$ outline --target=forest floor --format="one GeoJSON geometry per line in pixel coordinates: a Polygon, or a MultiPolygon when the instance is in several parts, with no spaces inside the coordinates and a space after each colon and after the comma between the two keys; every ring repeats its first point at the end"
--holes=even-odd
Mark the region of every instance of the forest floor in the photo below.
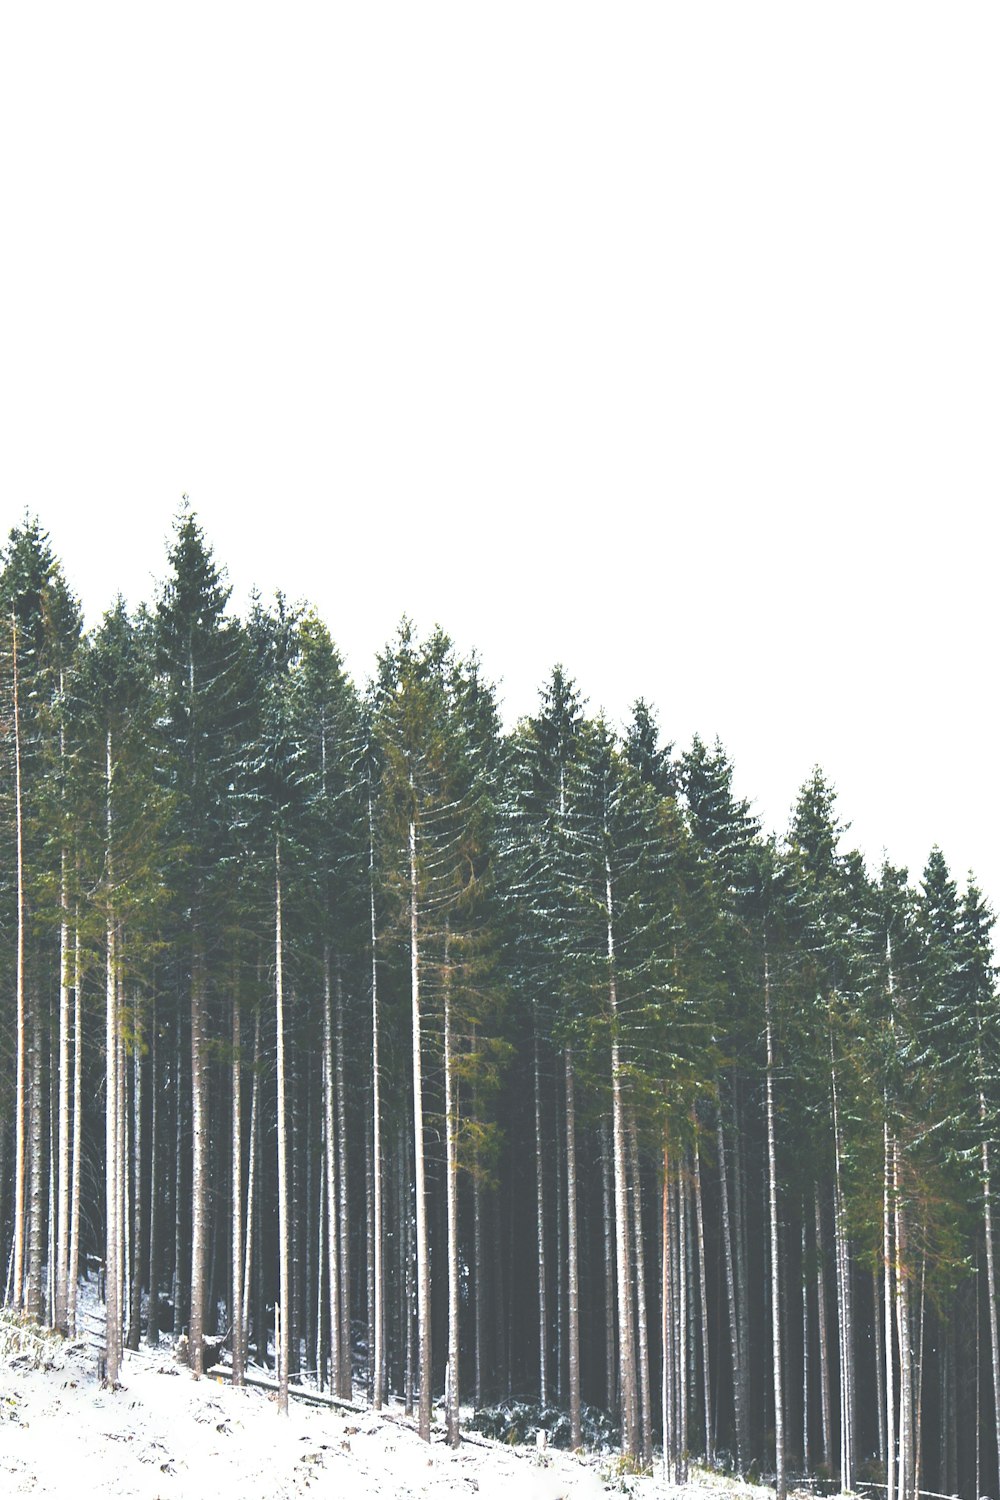
{"type": "Polygon", "coordinates": [[[230,1495],[245,1500],[279,1500],[309,1491],[348,1500],[377,1496],[402,1500],[477,1494],[483,1500],[600,1500],[609,1493],[632,1495],[638,1500],[667,1495],[714,1500],[762,1500],[772,1492],[698,1471],[683,1491],[665,1483],[661,1469],[651,1476],[626,1475],[613,1455],[579,1455],[512,1446],[473,1435],[453,1452],[437,1430],[430,1447],[420,1440],[411,1421],[395,1411],[358,1413],[292,1401],[287,1419],[279,1415],[273,1395],[257,1388],[234,1389],[223,1377],[194,1380],[167,1349],[126,1355],[119,1390],[109,1391],[99,1381],[93,1351],[85,1341],[72,1343],[0,1318],[0,1495],[101,1496],[204,1500],[230,1495]]]}

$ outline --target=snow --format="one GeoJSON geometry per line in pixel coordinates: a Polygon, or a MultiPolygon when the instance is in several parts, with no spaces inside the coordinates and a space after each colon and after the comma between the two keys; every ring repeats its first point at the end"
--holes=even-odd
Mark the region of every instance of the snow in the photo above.
{"type": "MultiPolygon", "coordinates": [[[[141,1497],[145,1500],[199,1500],[234,1494],[242,1500],[281,1500],[313,1489],[345,1500],[476,1495],[487,1500],[599,1500],[608,1493],[634,1495],[636,1500],[681,1493],[657,1477],[625,1476],[614,1458],[512,1447],[474,1435],[455,1452],[445,1445],[442,1430],[428,1447],[400,1412],[358,1414],[292,1401],[287,1418],[280,1415],[273,1396],[256,1388],[233,1389],[223,1376],[196,1379],[176,1363],[170,1348],[126,1354],[118,1391],[101,1387],[92,1348],[21,1328],[6,1314],[0,1314],[0,1495],[141,1497]]],[[[768,1492],[707,1475],[686,1494],[759,1500],[768,1492]]]]}

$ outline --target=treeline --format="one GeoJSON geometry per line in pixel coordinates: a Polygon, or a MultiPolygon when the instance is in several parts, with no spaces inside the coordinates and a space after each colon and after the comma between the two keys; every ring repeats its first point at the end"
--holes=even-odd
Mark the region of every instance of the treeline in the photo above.
{"type": "Polygon", "coordinates": [[[532,1401],[550,1426],[562,1412],[572,1444],[611,1418],[627,1456],[649,1462],[656,1444],[680,1478],[692,1454],[748,1472],[825,1474],[846,1490],[868,1477],[903,1498],[922,1488],[972,1497],[998,1491],[1000,1381],[991,1175],[1000,1089],[1000,1028],[988,906],[971,878],[961,894],[936,848],[919,882],[843,850],[834,793],[819,769],[802,786],[786,836],[767,837],[732,787],[732,767],[719,744],[674,753],[641,701],[622,732],[592,715],[563,669],[552,671],[534,714],[505,735],[483,669],[438,632],[420,641],[405,622],[359,692],[316,614],[256,599],[241,622],[196,518],[181,512],[155,603],[131,615],[119,601],[89,634],[43,529],[30,519],[12,531],[2,559],[0,1201],[8,1305],[74,1333],[80,1272],[95,1260],[105,1272],[108,1381],[117,1381],[123,1347],[186,1332],[196,1374],[209,1338],[226,1337],[237,1383],[252,1359],[275,1368],[283,1404],[296,1377],[348,1396],[359,1379],[375,1405],[400,1396],[428,1436],[435,1399],[456,1442],[460,1402],[532,1401]]]}

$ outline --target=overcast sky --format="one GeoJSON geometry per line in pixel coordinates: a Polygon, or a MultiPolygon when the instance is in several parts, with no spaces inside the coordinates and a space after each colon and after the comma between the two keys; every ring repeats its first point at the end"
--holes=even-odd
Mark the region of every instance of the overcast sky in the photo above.
{"type": "Polygon", "coordinates": [[[438,621],[500,681],[508,720],[533,709],[538,686],[558,659],[616,720],[640,694],[655,702],[670,739],[721,735],[765,824],[783,830],[797,787],[818,761],[836,785],[853,841],[919,871],[936,840],[960,876],[971,866],[1000,903],[995,687],[1000,288],[1000,11],[988,4],[518,4],[107,4],[6,6],[0,36],[0,485],[4,532],[27,508],[39,514],[92,621],[120,589],[132,603],[150,597],[181,495],[187,491],[242,605],[252,584],[316,603],[360,682],[405,610],[423,629],[438,621]]]}

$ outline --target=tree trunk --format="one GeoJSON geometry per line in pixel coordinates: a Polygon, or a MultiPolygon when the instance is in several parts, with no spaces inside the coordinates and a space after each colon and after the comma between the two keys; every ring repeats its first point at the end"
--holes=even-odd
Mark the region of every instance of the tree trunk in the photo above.
{"type": "Polygon", "coordinates": [[[717,1119],[717,1140],[720,1180],[723,1240],[729,1321],[735,1432],[737,1449],[736,1460],[737,1473],[743,1475],[747,1454],[741,1361],[739,1322],[736,1293],[733,1242],[729,1204],[729,1195],[721,1097],[720,1098],[717,1119]]]}
{"type": "Polygon", "coordinates": [[[819,1338],[820,1368],[821,1421],[823,1464],[828,1470],[831,1466],[832,1440],[832,1410],[827,1309],[826,1302],[824,1241],[820,1195],[818,1186],[815,1192],[815,1227],[817,1262],[816,1276],[817,1294],[817,1317],[819,1338]]]}
{"type": "Polygon", "coordinates": [[[25,1309],[30,1318],[39,1322],[42,1314],[42,1297],[44,1173],[45,1153],[43,1109],[42,1020],[39,996],[35,994],[30,1005],[30,1062],[31,1068],[30,1111],[29,1216],[28,1267],[25,1309]]]}
{"type": "Polygon", "coordinates": [[[563,1124],[560,1091],[554,1089],[555,1129],[554,1164],[555,1280],[555,1340],[554,1359],[556,1404],[562,1408],[564,1399],[565,1302],[564,1200],[563,1171],[563,1124]]]}
{"type": "MultiPolygon", "coordinates": [[[[132,1136],[133,1162],[131,1220],[132,1231],[131,1244],[131,1298],[130,1302],[128,1348],[138,1351],[141,1334],[142,1258],[142,1098],[142,1054],[140,1004],[137,996],[133,1002],[133,1055],[132,1136]]],[[[155,1195],[155,1182],[151,1188],[155,1195]]]]}
{"type": "Polygon", "coordinates": [[[802,1436],[803,1471],[807,1476],[810,1471],[810,1379],[808,1292],[808,1280],[806,1274],[807,1248],[807,1232],[805,1216],[805,1207],[803,1204],[803,1217],[801,1227],[801,1294],[802,1316],[802,1436]]]}
{"type": "Polygon", "coordinates": [[[538,1305],[539,1401],[544,1408],[548,1400],[547,1348],[548,1336],[546,1237],[546,1217],[545,1212],[540,1070],[538,1006],[536,1002],[534,1037],[534,1068],[533,1072],[534,1092],[536,1205],[538,1305]]]}
{"type": "Polygon", "coordinates": [[[375,1375],[374,1358],[375,1328],[375,1244],[373,1161],[373,1130],[372,1111],[369,1107],[363,1130],[364,1144],[365,1210],[365,1290],[367,1349],[367,1393],[369,1402],[374,1404],[375,1375]]]}
{"type": "Polygon", "coordinates": [[[710,1468],[714,1462],[714,1437],[712,1425],[709,1328],[704,1220],[698,1137],[696,1130],[694,1138],[694,1181],[700,1299],[703,1388],[706,1462],[710,1468]]]}
{"type": "Polygon", "coordinates": [[[183,1273],[184,1238],[183,1169],[183,1104],[181,1079],[183,1054],[181,1032],[181,1019],[179,1009],[174,1021],[176,1025],[173,1091],[174,1114],[174,1251],[172,1284],[173,1320],[173,1336],[176,1343],[186,1322],[183,1304],[186,1282],[183,1273]]]}
{"type": "Polygon", "coordinates": [[[70,1228],[67,1298],[67,1315],[68,1331],[71,1337],[76,1337],[77,1294],[78,1290],[82,1147],[82,1064],[83,1046],[81,944],[78,913],[76,912],[74,950],[74,1014],[73,1115],[70,1228]]]}
{"type": "MultiPolygon", "coordinates": [[[[993,1220],[991,1198],[991,1176],[988,1144],[984,1137],[981,1146],[983,1212],[986,1252],[987,1286],[987,1303],[990,1331],[995,1436],[997,1447],[998,1474],[1000,1474],[1000,1337],[998,1327],[994,1250],[993,1220]]],[[[980,1091],[980,1117],[983,1122],[986,1114],[985,1095],[980,1091]]]]}
{"type": "Polygon", "coordinates": [[[106,859],[109,899],[106,927],[105,1004],[106,1035],[105,1168],[106,1173],[105,1302],[106,1309],[105,1376],[108,1385],[113,1389],[119,1384],[121,1326],[118,1237],[120,1209],[119,1178],[119,1095],[117,990],[116,973],[116,929],[110,906],[110,892],[113,886],[112,741],[108,733],[106,752],[106,826],[107,836],[106,859]]]}
{"type": "Polygon", "coordinates": [[[831,1093],[835,1175],[834,1184],[834,1221],[839,1343],[841,1438],[840,1476],[842,1493],[853,1490],[854,1435],[853,1317],[852,1310],[850,1252],[847,1238],[841,1174],[842,1147],[841,1143],[837,1078],[831,1030],[830,1039],[831,1093]]]}
{"type": "Polygon", "coordinates": [[[900,1154],[898,1142],[893,1141],[893,1200],[894,1206],[896,1327],[899,1351],[900,1379],[898,1474],[898,1500],[909,1500],[912,1487],[912,1380],[908,1298],[908,1277],[905,1259],[907,1247],[904,1212],[900,1191],[900,1154]]]}
{"type": "Polygon", "coordinates": [[[611,1021],[611,1057],[613,1164],[615,1195],[615,1229],[619,1334],[619,1375],[621,1396],[622,1452],[633,1458],[639,1457],[639,1438],[635,1370],[635,1343],[633,1323],[627,1187],[624,1105],[619,1037],[613,894],[609,861],[605,857],[605,879],[609,1010],[611,1021]]]}
{"type": "Polygon", "coordinates": [[[244,1382],[245,1363],[244,1322],[244,1268],[243,1261],[242,1100],[241,1013],[235,973],[232,1000],[231,1136],[231,1263],[232,1297],[231,1321],[232,1335],[232,1384],[240,1387],[244,1382]]]}
{"type": "Polygon", "coordinates": [[[766,1086],[768,1154],[769,1238],[770,1248],[772,1336],[776,1479],[776,1500],[786,1500],[787,1484],[785,1455],[780,1308],[780,1290],[774,1100],[774,1056],[772,1011],[768,959],[765,953],[764,964],[765,1013],[767,1063],[766,1086]]]}
{"type": "Polygon", "coordinates": [[[336,1139],[338,1167],[339,1218],[340,1326],[341,1347],[340,1354],[340,1396],[351,1399],[353,1387],[351,1336],[350,1227],[349,1207],[348,1158],[344,1025],[344,1007],[342,965],[338,956],[335,973],[336,997],[336,1086],[337,1128],[336,1139]]]}
{"type": "Polygon", "coordinates": [[[289,1361],[290,1245],[287,1123],[286,1118],[286,1078],[284,1024],[284,965],[280,839],[275,837],[275,1002],[277,1053],[276,1065],[277,1097],[277,1164],[279,1263],[279,1303],[276,1312],[276,1352],[278,1372],[278,1404],[280,1412],[288,1414],[289,1361]]]}
{"type": "MultiPolygon", "coordinates": [[[[60,857],[60,909],[58,1091],[58,1199],[54,1323],[61,1332],[67,1332],[70,1193],[71,1185],[70,1136],[70,1048],[69,909],[66,873],[66,852],[63,848],[60,857]]],[[[60,736],[61,759],[64,754],[63,733],[61,729],[60,736]]]]}
{"type": "Polygon", "coordinates": [[[26,1201],[26,1160],[27,1042],[25,963],[26,917],[24,867],[24,823],[18,649],[18,635],[16,617],[12,615],[13,722],[15,762],[15,816],[17,929],[16,944],[16,1056],[15,1121],[15,1187],[13,1261],[13,1305],[16,1311],[24,1308],[26,1201]]]}
{"type": "Polygon", "coordinates": [[[158,1200],[160,1193],[159,1180],[158,1061],[156,1002],[154,996],[151,1002],[150,1023],[150,1189],[148,1235],[148,1277],[149,1295],[146,1339],[151,1348],[159,1344],[159,1307],[160,1261],[158,1200]]]}
{"type": "Polygon", "coordinates": [[[192,950],[191,1003],[192,1169],[191,1197],[192,1215],[189,1323],[189,1347],[192,1372],[197,1379],[203,1372],[203,1354],[207,1233],[208,1158],[208,1115],[207,1064],[205,1055],[206,1005],[204,964],[201,935],[196,914],[192,950]]]}
{"type": "Polygon", "coordinates": [[[474,1305],[474,1404],[477,1411],[482,1404],[482,1375],[485,1350],[485,1308],[484,1263],[482,1236],[482,1187],[478,1148],[476,1146],[472,1185],[473,1195],[473,1269],[475,1300],[474,1305]]]}
{"type": "Polygon", "coordinates": [[[642,1198],[637,1133],[634,1112],[630,1111],[628,1124],[631,1172],[634,1251],[635,1256],[641,1441],[641,1456],[644,1466],[652,1462],[652,1423],[648,1333],[642,1212],[642,1198]]]}
{"type": "Polygon", "coordinates": [[[386,1378],[385,1295],[383,1209],[380,1035],[376,931],[373,801],[369,788],[368,805],[369,839],[369,901],[371,964],[373,1168],[374,1216],[374,1361],[373,1402],[376,1410],[381,1409],[385,1393],[386,1378]]]}
{"type": "Polygon", "coordinates": [[[577,1182],[574,1067],[572,1049],[568,1045],[564,1052],[565,1076],[567,1229],[568,1271],[568,1365],[569,1387],[570,1445],[573,1450],[582,1447],[580,1371],[579,1271],[579,1250],[577,1216],[577,1182]]]}
{"type": "Polygon", "coordinates": [[[670,1182],[671,1172],[669,1146],[665,1135],[663,1144],[660,1243],[661,1269],[661,1414],[664,1480],[670,1482],[671,1466],[678,1454],[675,1415],[674,1373],[675,1359],[675,1329],[673,1319],[673,1295],[671,1269],[673,1236],[670,1197],[670,1182]]]}
{"type": "Polygon", "coordinates": [[[458,1104],[454,1073],[451,1008],[451,985],[449,949],[449,931],[446,923],[445,935],[443,988],[444,1004],[444,1066],[446,1142],[446,1193],[448,1284],[448,1340],[446,1410],[448,1441],[453,1448],[460,1443],[459,1419],[459,1297],[458,1194],[458,1152],[457,1148],[458,1104]]]}
{"type": "Polygon", "coordinates": [[[885,1317],[886,1399],[886,1495],[889,1500],[895,1500],[895,1470],[897,1466],[897,1402],[895,1398],[895,1362],[892,1353],[892,1310],[895,1300],[892,1290],[892,1199],[894,1192],[892,1185],[892,1163],[894,1156],[887,1118],[883,1129],[882,1224],[882,1262],[885,1279],[885,1295],[883,1299],[883,1313],[885,1317]]]}
{"type": "Polygon", "coordinates": [[[331,1391],[338,1396],[343,1396],[342,1359],[340,1265],[336,1157],[336,1131],[335,1126],[333,1036],[329,948],[324,948],[323,1071],[323,1138],[325,1169],[327,1216],[327,1261],[330,1325],[331,1391]]]}
{"type": "MultiPolygon", "coordinates": [[[[259,1150],[259,1090],[261,1035],[261,1014],[259,1008],[255,1014],[253,1070],[251,1090],[251,1108],[248,1149],[246,1220],[246,1236],[242,1284],[244,1293],[243,1322],[241,1337],[244,1367],[248,1358],[249,1344],[249,1321],[254,1245],[254,1229],[257,1194],[257,1162],[259,1150]]],[[[255,1332],[257,1361],[262,1365],[266,1365],[266,1348],[262,1351],[261,1346],[263,1320],[258,1316],[255,1332]]]]}
{"type": "Polygon", "coordinates": [[[430,1320],[430,1277],[425,1172],[421,1031],[418,900],[416,826],[411,817],[409,824],[412,1061],[417,1282],[417,1311],[419,1354],[419,1398],[418,1425],[420,1436],[430,1442],[432,1395],[431,1325],[430,1320]]]}
{"type": "Polygon", "coordinates": [[[617,1395],[617,1362],[616,1337],[614,1241],[612,1227],[612,1203],[609,1134],[606,1122],[601,1127],[601,1150],[604,1262],[605,1385],[606,1403],[609,1410],[615,1406],[617,1395]]]}

